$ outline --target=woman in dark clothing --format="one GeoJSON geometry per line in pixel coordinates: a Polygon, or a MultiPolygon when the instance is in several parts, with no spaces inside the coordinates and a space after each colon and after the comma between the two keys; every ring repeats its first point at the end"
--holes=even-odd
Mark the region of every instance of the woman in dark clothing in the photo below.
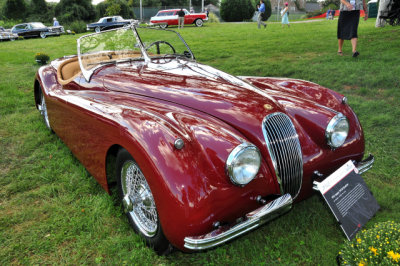
{"type": "Polygon", "coordinates": [[[356,50],[357,46],[358,34],[357,34],[360,15],[360,10],[365,10],[365,15],[364,20],[367,20],[368,18],[365,0],[339,0],[341,1],[339,18],[338,23],[337,37],[338,39],[338,55],[343,55],[342,49],[344,40],[351,40],[353,57],[357,57],[360,53],[356,50]]]}

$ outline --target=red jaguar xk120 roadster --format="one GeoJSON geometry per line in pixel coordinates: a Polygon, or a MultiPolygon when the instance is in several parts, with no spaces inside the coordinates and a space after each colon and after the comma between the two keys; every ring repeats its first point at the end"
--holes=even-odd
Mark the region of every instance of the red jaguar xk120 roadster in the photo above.
{"type": "Polygon", "coordinates": [[[77,39],[77,55],[57,59],[38,70],[34,85],[34,99],[47,127],[56,133],[105,190],[109,192],[110,179],[108,167],[114,168],[121,201],[130,223],[137,232],[161,255],[174,247],[186,251],[207,249],[229,241],[288,211],[293,203],[311,195],[315,176],[327,176],[352,159],[360,172],[368,171],[374,161],[372,156],[363,161],[364,151],[364,137],[360,123],[344,96],[314,83],[295,79],[241,76],[237,77],[198,62],[190,49],[178,33],[168,30],[131,26],[87,35],[77,39]]]}

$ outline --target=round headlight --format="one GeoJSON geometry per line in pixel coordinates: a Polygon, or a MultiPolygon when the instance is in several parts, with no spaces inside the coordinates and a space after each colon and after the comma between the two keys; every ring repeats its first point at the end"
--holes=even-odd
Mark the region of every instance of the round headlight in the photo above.
{"type": "Polygon", "coordinates": [[[335,149],[343,145],[348,135],[349,128],[349,124],[347,118],[342,114],[340,113],[331,119],[326,129],[325,133],[328,145],[333,149],[335,149]]]}
{"type": "Polygon", "coordinates": [[[242,143],[235,148],[230,154],[227,160],[226,165],[226,169],[231,181],[236,185],[243,186],[249,183],[255,177],[259,170],[261,162],[261,158],[260,153],[257,147],[252,144],[246,143],[242,143]]]}

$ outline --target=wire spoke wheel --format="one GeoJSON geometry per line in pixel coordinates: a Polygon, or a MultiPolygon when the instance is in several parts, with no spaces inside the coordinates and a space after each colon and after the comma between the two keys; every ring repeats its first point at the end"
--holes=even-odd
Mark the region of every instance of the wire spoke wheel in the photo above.
{"type": "Polygon", "coordinates": [[[143,174],[136,163],[132,160],[128,160],[123,165],[121,171],[121,180],[123,197],[128,196],[133,206],[132,210],[127,213],[129,214],[137,226],[141,233],[148,237],[152,237],[156,234],[158,227],[158,217],[154,199],[148,184],[143,174]]]}
{"type": "Polygon", "coordinates": [[[47,108],[44,95],[45,94],[41,93],[41,102],[38,109],[39,109],[40,113],[41,114],[43,118],[47,128],[50,129],[51,129],[50,123],[49,120],[47,108]]]}

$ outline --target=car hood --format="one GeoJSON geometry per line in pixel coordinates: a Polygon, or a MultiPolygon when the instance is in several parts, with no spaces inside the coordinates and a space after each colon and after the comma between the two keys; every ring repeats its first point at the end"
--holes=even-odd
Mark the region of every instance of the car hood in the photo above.
{"type": "Polygon", "coordinates": [[[123,64],[116,66],[106,66],[93,76],[102,80],[106,89],[160,99],[188,107],[209,114],[222,120],[234,127],[247,137],[250,141],[263,142],[262,123],[263,119],[269,114],[277,112],[283,112],[293,117],[296,112],[301,112],[301,116],[320,121],[326,126],[329,121],[336,113],[332,110],[300,95],[302,93],[287,93],[283,98],[280,92],[284,89],[281,82],[302,82],[294,80],[272,79],[268,85],[264,84],[263,88],[257,87],[246,81],[211,67],[193,62],[177,63],[173,61],[165,64],[144,64],[138,67],[133,67],[129,64],[123,64]]]}

